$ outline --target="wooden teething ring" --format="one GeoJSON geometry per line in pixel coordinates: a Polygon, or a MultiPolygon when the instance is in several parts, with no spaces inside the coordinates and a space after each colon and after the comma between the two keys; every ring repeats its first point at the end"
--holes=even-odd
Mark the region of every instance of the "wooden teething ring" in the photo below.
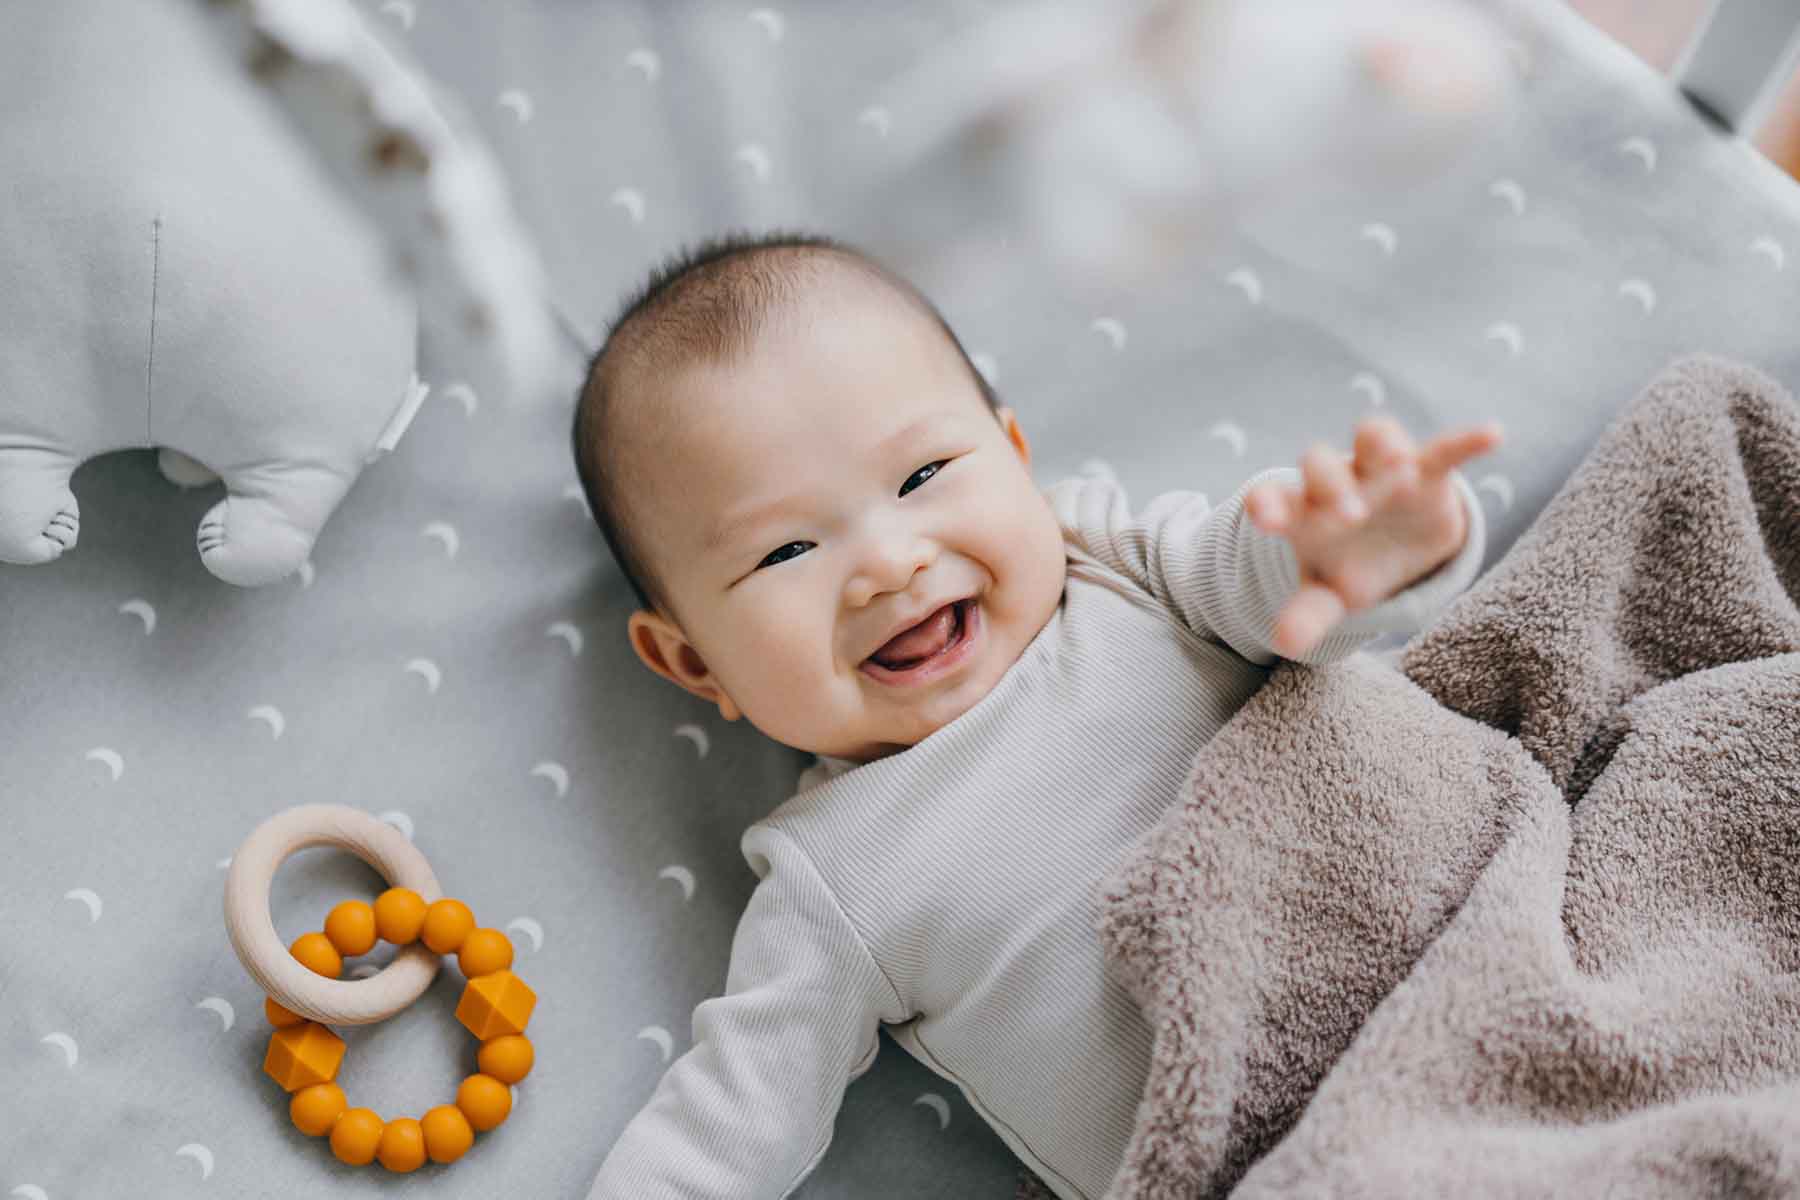
{"type": "Polygon", "coordinates": [[[391,886],[411,888],[429,903],[442,897],[442,891],[427,859],[398,829],[362,811],[341,804],[311,804],[292,807],[268,818],[243,841],[232,859],[225,885],[224,912],[229,937],[239,960],[263,991],[289,1010],[324,1025],[364,1025],[382,1021],[412,1004],[430,986],[443,961],[420,941],[404,947],[386,967],[368,979],[349,981],[329,979],[308,969],[291,954],[274,929],[269,909],[270,888],[278,867],[295,851],[317,845],[333,845],[355,854],[381,874],[391,886]]]}

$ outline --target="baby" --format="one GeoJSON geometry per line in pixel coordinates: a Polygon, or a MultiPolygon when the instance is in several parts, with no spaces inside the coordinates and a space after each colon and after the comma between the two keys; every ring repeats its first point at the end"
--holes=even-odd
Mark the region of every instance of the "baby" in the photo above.
{"type": "Polygon", "coordinates": [[[665,264],[623,310],[593,362],[576,409],[572,446],[593,512],[642,606],[627,621],[630,644],[650,669],[783,744],[816,754],[795,795],[744,833],[740,848],[759,879],[734,936],[725,991],[693,1009],[693,1041],[617,1139],[592,1185],[589,1200],[775,1200],[792,1192],[825,1154],[846,1086],[874,1062],[880,1028],[949,1082],[1060,1198],[1099,1200],[1123,1159],[1148,1067],[1151,1037],[1136,1005],[1109,975],[1096,931],[1098,882],[1175,801],[1193,755],[1285,658],[1318,665],[1347,656],[1375,634],[1419,629],[1479,572],[1484,542],[1483,510],[1455,465],[1499,443],[1493,422],[1415,446],[1392,419],[1363,421],[1349,457],[1316,444],[1295,468],[1262,471],[1215,509],[1198,492],[1167,492],[1134,516],[1118,484],[1090,476],[1035,487],[1027,438],[930,301],[873,257],[828,237],[779,234],[715,238],[665,264]]]}

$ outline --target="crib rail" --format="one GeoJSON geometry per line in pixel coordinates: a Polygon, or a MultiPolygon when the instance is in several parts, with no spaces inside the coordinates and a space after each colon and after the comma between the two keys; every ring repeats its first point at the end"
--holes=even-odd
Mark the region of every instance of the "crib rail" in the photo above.
{"type": "Polygon", "coordinates": [[[1671,71],[1671,77],[1695,106],[1734,134],[1748,136],[1755,132],[1800,57],[1800,0],[1716,0],[1671,71]]]}

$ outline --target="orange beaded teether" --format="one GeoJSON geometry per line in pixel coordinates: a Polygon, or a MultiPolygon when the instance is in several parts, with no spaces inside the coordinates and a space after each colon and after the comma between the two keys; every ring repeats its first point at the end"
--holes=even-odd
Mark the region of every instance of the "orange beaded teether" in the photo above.
{"type": "Polygon", "coordinates": [[[263,1068],[289,1094],[289,1117],[308,1136],[327,1137],[334,1157],[353,1166],[378,1161],[391,1173],[411,1172],[427,1162],[451,1163],[471,1148],[476,1133],[494,1129],[507,1119],[513,1107],[512,1086],[530,1073],[536,1055],[524,1032],[536,1003],[536,993],[511,971],[515,948],[504,931],[479,926],[462,901],[442,896],[423,856],[394,827],[342,805],[303,805],[271,817],[248,838],[233,858],[226,886],[226,923],[240,960],[266,992],[265,1013],[273,1027],[263,1068]],[[346,1045],[326,1024],[368,1024],[396,1013],[423,992],[446,955],[455,955],[466,982],[455,1016],[480,1042],[476,1073],[464,1077],[453,1103],[433,1107],[420,1117],[384,1119],[367,1107],[352,1107],[336,1079],[346,1045]],[[330,910],[322,931],[301,934],[283,952],[267,911],[268,888],[281,861],[297,849],[325,842],[356,852],[395,884],[371,902],[347,899],[330,910]],[[402,948],[393,961],[369,980],[339,981],[345,959],[367,953],[381,939],[402,948]]]}
{"type": "Polygon", "coordinates": [[[479,1072],[464,1078],[453,1105],[434,1107],[421,1119],[397,1118],[384,1122],[371,1109],[351,1107],[334,1079],[345,1052],[345,1042],[321,1023],[299,1017],[269,998],[272,1034],[263,1069],[292,1095],[289,1110],[294,1125],[309,1136],[328,1136],[333,1154],[346,1164],[361,1165],[377,1160],[391,1172],[410,1172],[429,1160],[448,1164],[472,1145],[474,1133],[493,1130],[509,1117],[513,1102],[510,1086],[530,1072],[535,1051],[523,1033],[536,1001],[535,993],[509,969],[514,954],[510,939],[500,930],[475,927],[473,915],[464,903],[447,897],[428,904],[411,888],[391,888],[370,904],[353,900],[338,905],[327,919],[325,931],[303,934],[292,943],[289,953],[315,973],[335,979],[343,970],[343,957],[368,952],[381,928],[409,942],[416,936],[439,954],[456,954],[468,981],[455,1015],[483,1043],[477,1057],[479,1072]],[[382,924],[382,912],[404,916],[382,924]]]}

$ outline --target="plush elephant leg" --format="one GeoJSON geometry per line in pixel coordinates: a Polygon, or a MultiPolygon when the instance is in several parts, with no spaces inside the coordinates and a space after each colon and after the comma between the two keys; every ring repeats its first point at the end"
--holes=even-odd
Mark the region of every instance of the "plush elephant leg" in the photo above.
{"type": "Polygon", "coordinates": [[[79,507],[68,483],[79,462],[66,452],[49,446],[0,446],[0,562],[28,565],[50,562],[76,545],[79,528],[79,507]]]}
{"type": "Polygon", "coordinates": [[[213,483],[219,477],[203,464],[172,448],[164,447],[159,449],[157,461],[161,474],[172,483],[185,489],[213,483]]]}
{"type": "Polygon", "coordinates": [[[272,583],[296,571],[309,557],[317,535],[354,481],[316,466],[285,464],[224,473],[228,497],[210,509],[198,526],[197,545],[204,564],[218,579],[251,588],[272,583]]]}

